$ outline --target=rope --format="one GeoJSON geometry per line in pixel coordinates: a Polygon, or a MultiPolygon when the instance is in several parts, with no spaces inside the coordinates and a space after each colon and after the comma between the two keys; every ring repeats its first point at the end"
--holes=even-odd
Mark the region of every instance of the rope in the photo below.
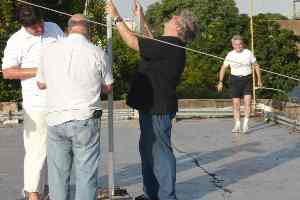
{"type": "Polygon", "coordinates": [[[283,90],[274,88],[266,87],[255,87],[255,90],[269,90],[278,92],[283,94],[287,97],[289,102],[294,102],[291,100],[293,100],[289,95],[288,93],[283,90]]]}
{"type": "MultiPolygon", "coordinates": [[[[15,0],[21,3],[33,6],[46,10],[60,14],[71,17],[73,15],[65,12],[64,12],[53,9],[46,7],[36,4],[21,0],[15,0]]],[[[88,22],[103,26],[107,27],[107,25],[103,23],[98,22],[93,20],[87,19],[88,22]]]]}
{"type": "MultiPolygon", "coordinates": [[[[224,61],[227,60],[227,61],[242,65],[244,65],[244,64],[234,61],[229,60],[222,57],[211,54],[198,50],[178,45],[168,42],[153,38],[142,35],[138,33],[133,33],[136,35],[140,37],[142,37],[155,41],[165,44],[175,47],[184,49],[188,51],[214,58],[220,60],[224,61]]],[[[15,0],[21,3],[33,6],[46,10],[60,14],[71,17],[73,15],[71,14],[53,9],[43,6],[25,1],[21,0],[15,0]]],[[[265,68],[260,68],[261,70],[262,71],[275,75],[279,76],[293,80],[300,82],[300,79],[290,76],[282,74],[268,70],[264,69],[265,68]]],[[[98,22],[93,20],[87,19],[88,22],[107,27],[107,25],[103,23],[98,22]]],[[[0,73],[2,73],[2,70],[0,70],[0,73]]],[[[114,29],[116,29],[115,26],[114,29]]]]}
{"type": "MultiPolygon", "coordinates": [[[[135,35],[155,41],[165,44],[175,47],[184,49],[188,51],[214,58],[220,60],[224,61],[227,60],[227,61],[242,65],[244,65],[245,64],[234,61],[218,56],[208,53],[198,50],[182,46],[178,45],[168,42],[153,38],[142,35],[138,33],[135,33],[133,32],[135,35]]],[[[21,0],[15,0],[21,3],[37,7],[43,9],[53,12],[68,16],[72,16],[71,14],[64,12],[56,10],[46,7],[36,4],[21,0]]],[[[275,72],[270,71],[260,67],[261,71],[267,72],[271,74],[276,75],[300,82],[300,79],[290,76],[282,74],[275,72]]],[[[96,24],[102,26],[107,27],[107,25],[103,23],[98,22],[93,20],[87,19],[88,22],[96,24]]],[[[114,29],[116,29],[115,26],[114,29]]]]}
{"type": "Polygon", "coordinates": [[[260,68],[261,70],[262,71],[275,75],[279,76],[293,80],[298,81],[300,82],[300,79],[290,76],[282,74],[268,70],[260,68]]]}
{"type": "MultiPolygon", "coordinates": [[[[200,169],[210,177],[212,178],[212,182],[216,188],[217,188],[227,193],[231,194],[233,192],[232,191],[225,187],[223,185],[224,180],[217,176],[217,174],[209,172],[208,170],[201,165],[198,159],[186,152],[180,149],[174,144],[172,144],[173,148],[179,153],[184,154],[191,158],[195,165],[200,168],[200,169]]],[[[210,57],[223,61],[226,60],[225,58],[211,54],[198,50],[178,45],[168,42],[153,38],[133,32],[135,35],[155,41],[168,45],[175,47],[184,49],[191,52],[210,57]]],[[[68,13],[60,11],[43,6],[25,1],[21,0],[15,0],[21,3],[37,7],[46,10],[60,14],[71,17],[72,15],[68,13]]],[[[300,79],[296,78],[286,75],[264,69],[261,68],[262,71],[267,72],[271,74],[276,75],[300,82],[300,79]]],[[[87,19],[88,22],[96,24],[107,28],[107,24],[101,23],[93,20],[87,19]]],[[[280,91],[280,92],[285,93],[284,91],[278,89],[261,87],[262,88],[254,88],[257,89],[264,89],[280,91]]],[[[233,61],[226,59],[230,62],[236,63],[237,64],[244,65],[244,64],[234,61],[233,61]]],[[[2,73],[2,70],[0,70],[0,73],[2,73]]],[[[112,28],[116,29],[115,27],[112,28]]]]}

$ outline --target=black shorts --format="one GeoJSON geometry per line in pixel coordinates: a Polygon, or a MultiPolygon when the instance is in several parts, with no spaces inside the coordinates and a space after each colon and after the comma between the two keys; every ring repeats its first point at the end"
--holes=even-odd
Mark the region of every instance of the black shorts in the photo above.
{"type": "Polygon", "coordinates": [[[244,76],[237,76],[231,75],[230,80],[230,85],[231,97],[234,98],[241,98],[246,95],[252,95],[252,88],[253,86],[252,75],[244,76]]]}

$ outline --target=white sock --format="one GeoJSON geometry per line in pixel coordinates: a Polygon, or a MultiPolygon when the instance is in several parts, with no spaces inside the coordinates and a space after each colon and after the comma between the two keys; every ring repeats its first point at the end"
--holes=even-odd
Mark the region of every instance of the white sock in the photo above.
{"type": "Polygon", "coordinates": [[[240,126],[241,122],[240,124],[240,120],[236,120],[235,122],[235,126],[240,126]]]}
{"type": "Polygon", "coordinates": [[[244,119],[244,125],[247,124],[248,124],[249,120],[248,116],[247,118],[246,116],[244,119]]]}

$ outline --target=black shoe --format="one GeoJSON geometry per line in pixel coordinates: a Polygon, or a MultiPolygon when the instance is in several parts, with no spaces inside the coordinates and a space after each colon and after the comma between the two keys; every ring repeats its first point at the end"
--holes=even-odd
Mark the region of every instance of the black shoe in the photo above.
{"type": "Polygon", "coordinates": [[[149,199],[144,196],[146,195],[141,195],[137,197],[136,196],[135,200],[159,200],[157,198],[155,199],[149,199]]]}

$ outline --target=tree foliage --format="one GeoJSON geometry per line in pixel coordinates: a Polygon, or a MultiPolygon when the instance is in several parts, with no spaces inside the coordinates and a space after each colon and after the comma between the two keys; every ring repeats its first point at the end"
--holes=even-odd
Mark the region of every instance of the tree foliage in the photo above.
{"type": "MultiPolygon", "coordinates": [[[[208,53],[223,57],[231,50],[230,40],[233,35],[238,34],[242,35],[245,39],[246,44],[250,42],[250,20],[248,16],[239,14],[236,6],[234,0],[164,0],[160,3],[156,3],[151,6],[147,12],[147,16],[156,33],[161,33],[162,29],[162,22],[167,20],[173,14],[184,8],[193,11],[198,18],[201,30],[201,34],[193,41],[186,46],[208,53]]],[[[255,53],[259,62],[264,68],[284,74],[291,74],[300,77],[299,70],[299,58],[297,54],[296,44],[297,38],[291,31],[280,29],[279,24],[275,21],[269,21],[269,19],[284,19],[284,17],[278,14],[260,14],[254,18],[255,24],[255,53]]],[[[222,61],[202,55],[188,52],[188,60],[182,82],[178,89],[181,98],[209,98],[228,97],[228,90],[221,94],[216,93],[215,89],[215,85],[217,81],[217,75],[222,61]]],[[[263,77],[266,87],[271,87],[288,91],[292,89],[298,82],[290,81],[263,73],[263,77]]],[[[261,91],[258,97],[271,97],[276,94],[269,91],[261,91]]]]}
{"type": "MultiPolygon", "coordinates": [[[[1,0],[0,9],[0,57],[3,58],[3,51],[6,45],[7,39],[21,27],[17,22],[16,18],[16,14],[21,6],[25,5],[17,2],[13,0],[1,0]]],[[[32,0],[30,2],[47,7],[68,13],[70,14],[81,13],[83,12],[85,4],[85,0],[50,0],[46,1],[38,0],[32,0]]],[[[0,101],[15,101],[21,99],[21,92],[20,85],[19,81],[4,80],[0,75],[0,101]]],[[[89,18],[96,21],[103,22],[104,18],[104,0],[90,0],[89,10],[90,10],[89,18]]],[[[62,27],[66,27],[67,23],[69,17],[61,14],[54,13],[50,11],[42,10],[45,21],[52,21],[56,23],[62,27]]],[[[99,43],[105,43],[105,28],[93,25],[91,28],[91,41],[99,43]]],[[[2,65],[1,61],[0,65],[2,65]]]]}
{"type": "MultiPolygon", "coordinates": [[[[239,14],[234,0],[163,0],[150,6],[147,12],[147,18],[156,36],[162,34],[164,22],[172,15],[185,8],[194,12],[198,19],[200,27],[200,33],[194,41],[188,43],[187,47],[195,49],[218,56],[223,57],[231,50],[230,40],[233,35],[238,34],[242,35],[245,39],[246,44],[249,44],[250,38],[250,20],[248,16],[239,14]]],[[[255,41],[255,54],[259,62],[263,68],[276,72],[300,77],[299,58],[297,55],[296,42],[300,40],[291,31],[280,29],[279,24],[275,21],[271,21],[268,19],[284,19],[284,17],[278,14],[261,14],[254,17],[255,41]]],[[[178,88],[179,97],[184,98],[214,98],[229,97],[228,90],[223,93],[217,93],[215,89],[215,85],[217,81],[217,77],[222,61],[214,58],[199,54],[187,52],[187,62],[181,85],[178,88]]],[[[115,82],[114,86],[115,90],[115,99],[124,99],[127,94],[130,80],[139,63],[139,57],[137,53],[127,47],[121,40],[118,34],[114,32],[113,41],[113,50],[114,62],[113,69],[115,82]]],[[[20,26],[15,19],[16,10],[21,5],[12,0],[2,0],[0,7],[0,56],[2,57],[4,48],[7,40],[20,26]]],[[[84,12],[85,0],[50,0],[46,1],[38,0],[31,0],[35,3],[71,14],[84,12]]],[[[0,101],[15,100],[20,99],[20,88],[17,81],[9,81],[3,80],[0,76],[0,101]]],[[[264,86],[289,91],[297,84],[297,82],[274,76],[263,72],[264,86]]],[[[89,6],[88,18],[100,22],[105,23],[104,4],[106,0],[91,0],[89,6]]],[[[90,30],[91,32],[91,41],[97,45],[106,46],[106,28],[98,25],[92,25],[90,30]]],[[[58,24],[62,27],[66,27],[67,21],[70,17],[43,10],[45,18],[58,24]]],[[[259,91],[259,97],[273,97],[276,93],[265,90],[259,91]]]]}

